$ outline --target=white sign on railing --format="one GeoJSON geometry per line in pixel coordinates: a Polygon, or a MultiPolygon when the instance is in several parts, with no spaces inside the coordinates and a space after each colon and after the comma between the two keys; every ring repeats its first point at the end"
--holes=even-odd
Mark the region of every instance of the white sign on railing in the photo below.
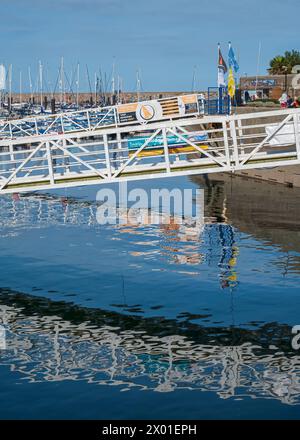
{"type": "Polygon", "coordinates": [[[120,123],[126,123],[138,121],[139,122],[151,122],[169,118],[170,117],[183,117],[190,114],[199,113],[198,97],[195,93],[190,95],[186,95],[175,97],[161,98],[163,99],[145,101],[119,105],[117,107],[117,111],[120,123]]]}

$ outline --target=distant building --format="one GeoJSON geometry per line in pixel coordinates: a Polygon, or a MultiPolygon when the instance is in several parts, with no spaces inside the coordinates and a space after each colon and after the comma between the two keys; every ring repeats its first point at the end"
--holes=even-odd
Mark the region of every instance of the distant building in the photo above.
{"type": "MultiPolygon", "coordinates": [[[[242,93],[249,92],[250,97],[256,94],[258,98],[265,99],[279,99],[282,94],[286,91],[289,95],[294,96],[300,96],[300,89],[294,88],[295,85],[293,81],[297,74],[290,74],[286,75],[279,75],[251,76],[240,77],[240,88],[242,93]]],[[[300,88],[300,81],[299,86],[300,88]]]]}

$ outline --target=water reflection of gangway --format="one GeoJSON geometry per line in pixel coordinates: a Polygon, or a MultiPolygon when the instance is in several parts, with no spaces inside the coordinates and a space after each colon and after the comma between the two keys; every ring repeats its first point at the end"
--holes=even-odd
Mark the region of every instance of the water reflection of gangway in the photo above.
{"type": "MultiPolygon", "coordinates": [[[[232,225],[225,222],[218,222],[212,217],[186,218],[182,219],[175,216],[169,216],[166,223],[161,222],[156,224],[150,223],[154,217],[164,221],[164,216],[160,217],[161,213],[156,213],[147,209],[130,210],[119,207],[117,213],[120,223],[104,226],[112,229],[121,237],[129,236],[136,237],[139,243],[143,240],[147,250],[141,251],[137,249],[129,252],[133,257],[157,259],[158,252],[171,263],[182,266],[196,267],[203,264],[218,268],[218,274],[222,288],[234,288],[238,282],[236,269],[238,253],[238,248],[235,229],[232,225]],[[156,246],[150,245],[154,241],[156,246]]],[[[8,195],[0,198],[0,237],[9,234],[16,234],[22,230],[57,226],[70,227],[84,227],[101,228],[97,221],[97,209],[101,206],[95,202],[81,200],[44,194],[27,194],[26,196],[8,195]]]]}
{"type": "Polygon", "coordinates": [[[183,175],[201,174],[217,172],[233,172],[238,170],[300,164],[299,109],[293,109],[229,116],[204,116],[199,106],[199,100],[197,95],[174,98],[176,102],[153,104],[149,103],[133,103],[120,110],[117,106],[104,109],[91,109],[80,112],[60,114],[49,117],[29,118],[17,121],[7,121],[0,126],[0,193],[7,193],[54,188],[183,175]]]}
{"type": "Polygon", "coordinates": [[[218,173],[206,179],[196,175],[192,179],[195,183],[205,187],[205,207],[207,216],[216,216],[218,221],[233,224],[237,230],[259,240],[265,246],[277,247],[281,250],[274,262],[277,267],[283,274],[300,272],[300,244],[298,235],[300,211],[300,188],[292,188],[274,183],[252,179],[235,175],[218,173]]]}
{"type": "Polygon", "coordinates": [[[123,392],[135,388],[160,392],[170,392],[182,389],[214,392],[222,399],[247,397],[277,400],[285,404],[294,405],[300,403],[300,357],[289,349],[291,328],[276,323],[253,330],[202,327],[187,321],[181,328],[180,322],[174,321],[160,323],[159,319],[122,315],[112,312],[84,308],[60,302],[55,302],[6,290],[0,290],[0,323],[6,327],[7,349],[1,352],[0,364],[9,366],[13,373],[17,373],[30,382],[59,381],[68,380],[85,381],[99,385],[118,385],[123,392]],[[238,345],[230,341],[239,340],[238,345]]]}

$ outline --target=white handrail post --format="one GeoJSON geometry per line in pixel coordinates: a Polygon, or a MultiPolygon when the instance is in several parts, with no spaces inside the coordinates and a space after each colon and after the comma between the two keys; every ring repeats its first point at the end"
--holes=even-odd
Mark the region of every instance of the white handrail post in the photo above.
{"type": "Polygon", "coordinates": [[[90,131],[91,129],[90,115],[89,110],[88,109],[86,113],[87,113],[88,130],[90,131]]]}
{"type": "Polygon", "coordinates": [[[236,134],[236,130],[235,119],[231,119],[230,122],[230,132],[232,140],[233,152],[233,157],[235,164],[235,168],[238,169],[239,167],[239,155],[237,138],[236,134]]]}
{"type": "Polygon", "coordinates": [[[224,143],[225,153],[227,165],[229,167],[231,166],[231,162],[229,146],[228,138],[227,125],[226,121],[223,121],[222,124],[223,129],[224,143]]]}
{"type": "MultiPolygon", "coordinates": [[[[64,168],[66,173],[69,172],[70,172],[69,156],[64,152],[64,168]]],[[[67,150],[68,145],[67,142],[66,138],[63,138],[62,143],[63,143],[63,147],[67,150]]]]}
{"type": "Polygon", "coordinates": [[[53,168],[52,157],[51,153],[50,142],[48,141],[46,141],[46,148],[48,164],[48,168],[50,180],[50,182],[53,186],[54,184],[54,177],[53,168]]]}
{"type": "Polygon", "coordinates": [[[117,139],[117,145],[118,149],[122,149],[122,142],[121,135],[120,131],[117,131],[116,135],[117,139]]]}
{"type": "Polygon", "coordinates": [[[241,152],[242,156],[244,154],[243,139],[243,131],[242,122],[240,118],[237,119],[238,129],[239,136],[241,148],[241,152]]]}
{"type": "Polygon", "coordinates": [[[122,137],[120,131],[118,130],[116,134],[117,144],[117,154],[118,164],[122,164],[123,162],[122,145],[122,137]]]}
{"type": "Polygon", "coordinates": [[[107,174],[109,178],[110,180],[112,176],[111,170],[110,157],[109,153],[108,138],[107,134],[103,134],[103,139],[105,155],[106,166],[107,170],[107,174]]]}
{"type": "Polygon", "coordinates": [[[12,142],[11,143],[10,141],[9,146],[10,159],[13,163],[14,161],[14,148],[12,142]]]}
{"type": "Polygon", "coordinates": [[[293,117],[294,129],[296,146],[297,156],[298,160],[300,160],[300,139],[299,132],[300,128],[299,119],[299,113],[293,115],[293,117]]]}

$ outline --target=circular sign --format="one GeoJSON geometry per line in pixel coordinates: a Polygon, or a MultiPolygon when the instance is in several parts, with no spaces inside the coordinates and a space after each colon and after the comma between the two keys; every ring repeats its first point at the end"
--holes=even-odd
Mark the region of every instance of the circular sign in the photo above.
{"type": "Polygon", "coordinates": [[[145,105],[141,105],[139,112],[142,119],[147,121],[153,119],[153,118],[155,115],[155,110],[153,106],[149,104],[143,104],[145,105]]]}
{"type": "Polygon", "coordinates": [[[149,121],[158,120],[162,118],[162,109],[159,102],[155,100],[139,102],[136,110],[136,114],[137,120],[143,123],[147,123],[149,121]]]}

